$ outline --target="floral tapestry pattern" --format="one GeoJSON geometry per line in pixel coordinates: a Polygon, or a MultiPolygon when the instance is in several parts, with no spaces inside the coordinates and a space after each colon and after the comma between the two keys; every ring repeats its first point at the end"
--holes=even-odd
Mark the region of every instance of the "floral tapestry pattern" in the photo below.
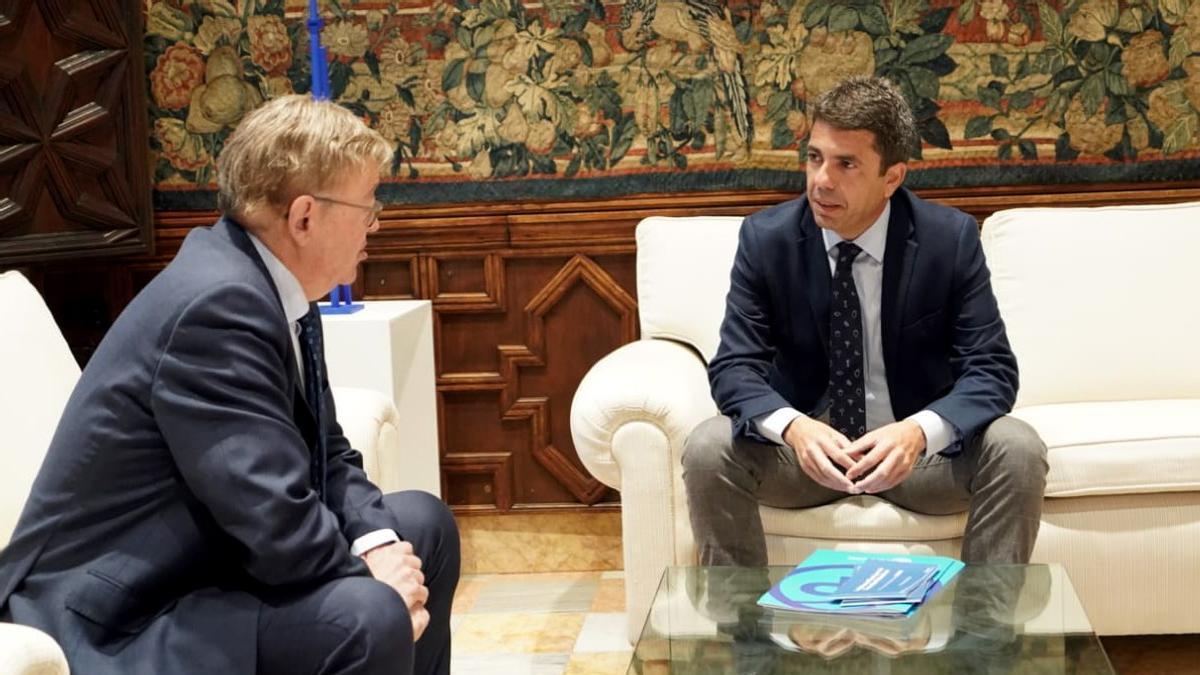
{"type": "MultiPolygon", "coordinates": [[[[914,108],[922,141],[907,182],[917,187],[1194,179],[1200,176],[1200,3],[1189,0],[891,0],[624,0],[550,0],[530,6],[515,0],[396,0],[368,3],[322,2],[332,97],[382,133],[395,148],[391,174],[380,194],[412,203],[475,200],[602,196],[676,190],[793,189],[800,185],[811,100],[851,74],[878,74],[896,81],[914,108]]],[[[295,0],[153,0],[146,5],[146,51],[152,125],[151,145],[159,208],[212,207],[213,159],[242,116],[269,97],[310,90],[306,6],[295,0]]]]}

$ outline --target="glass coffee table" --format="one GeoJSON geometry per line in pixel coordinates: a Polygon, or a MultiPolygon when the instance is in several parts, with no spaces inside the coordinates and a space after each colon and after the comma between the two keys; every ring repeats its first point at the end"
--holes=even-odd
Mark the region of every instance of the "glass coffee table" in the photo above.
{"type": "Polygon", "coordinates": [[[757,598],[792,569],[791,565],[765,568],[706,567],[670,567],[664,572],[627,673],[642,675],[673,673],[700,674],[867,673],[872,674],[925,675],[970,673],[1103,674],[1115,673],[1061,565],[968,565],[946,588],[929,600],[911,617],[900,619],[853,618],[773,610],[757,607],[757,598]]]}

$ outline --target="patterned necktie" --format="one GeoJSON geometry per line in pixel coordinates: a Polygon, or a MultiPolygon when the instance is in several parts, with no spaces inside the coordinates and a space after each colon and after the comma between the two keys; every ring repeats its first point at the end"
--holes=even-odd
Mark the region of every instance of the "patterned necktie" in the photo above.
{"type": "Polygon", "coordinates": [[[320,499],[324,501],[325,494],[327,441],[326,434],[325,404],[323,394],[325,386],[325,375],[322,358],[323,352],[319,314],[315,306],[311,311],[299,320],[302,357],[304,369],[305,395],[317,421],[317,439],[316,450],[313,454],[310,467],[311,482],[320,499]]]}
{"type": "Polygon", "coordinates": [[[830,399],[830,425],[852,441],[865,434],[865,403],[863,369],[863,347],[861,307],[852,272],[852,264],[862,249],[849,241],[837,244],[839,256],[832,285],[829,342],[830,361],[828,395],[830,399]]]}

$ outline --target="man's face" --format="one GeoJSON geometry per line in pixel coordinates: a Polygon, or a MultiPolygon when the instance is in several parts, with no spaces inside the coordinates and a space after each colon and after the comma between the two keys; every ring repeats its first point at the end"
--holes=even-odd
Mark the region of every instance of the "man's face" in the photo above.
{"type": "Polygon", "coordinates": [[[865,231],[878,217],[888,200],[903,181],[906,171],[906,163],[895,164],[881,173],[882,158],[874,146],[874,133],[864,130],[843,130],[819,121],[812,128],[808,148],[806,171],[806,185],[810,206],[817,224],[836,233],[844,239],[853,240],[865,231]]]}
{"type": "Polygon", "coordinates": [[[314,195],[314,228],[310,262],[315,276],[327,281],[326,287],[331,288],[337,284],[351,284],[356,277],[358,264],[367,257],[365,250],[367,234],[376,231],[379,225],[377,216],[375,194],[379,181],[378,173],[365,169],[353,173],[333,187],[314,195]]]}

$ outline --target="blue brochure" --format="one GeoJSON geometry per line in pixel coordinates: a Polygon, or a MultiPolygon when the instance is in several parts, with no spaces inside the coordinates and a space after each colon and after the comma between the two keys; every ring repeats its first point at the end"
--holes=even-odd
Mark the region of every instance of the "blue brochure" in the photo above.
{"type": "Polygon", "coordinates": [[[964,566],[962,562],[951,558],[935,556],[917,556],[839,551],[820,549],[815,551],[757,601],[760,606],[774,609],[833,614],[891,617],[910,616],[922,602],[945,586],[964,566]],[[853,577],[861,567],[870,562],[884,562],[936,566],[927,586],[917,599],[907,594],[904,600],[883,602],[866,605],[844,604],[834,597],[843,582],[853,577]]]}
{"type": "Polygon", "coordinates": [[[903,601],[919,601],[925,594],[939,569],[938,565],[871,559],[859,566],[855,573],[844,579],[840,586],[830,595],[829,600],[880,601],[884,600],[903,601]]]}

